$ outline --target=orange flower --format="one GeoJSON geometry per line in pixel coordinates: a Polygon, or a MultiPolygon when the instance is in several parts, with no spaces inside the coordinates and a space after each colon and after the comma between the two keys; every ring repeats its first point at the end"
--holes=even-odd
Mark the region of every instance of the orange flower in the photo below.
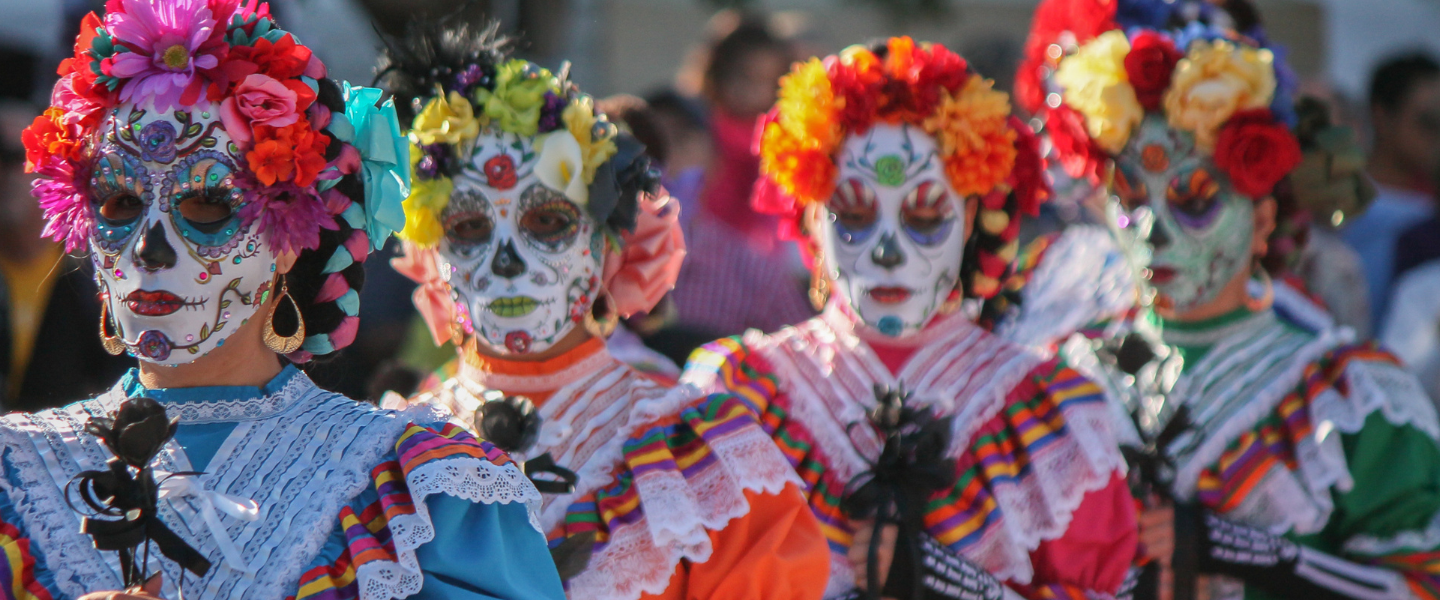
{"type": "Polygon", "coordinates": [[[1014,166],[1017,152],[1015,146],[1017,132],[1008,127],[1009,106],[1008,95],[992,90],[993,82],[972,74],[958,94],[944,93],[934,113],[921,124],[924,130],[935,138],[946,164],[946,171],[956,192],[965,195],[980,195],[989,192],[1008,177],[1014,166]]]}
{"type": "Polygon", "coordinates": [[[40,164],[45,157],[54,156],[67,160],[77,159],[83,144],[83,128],[79,126],[67,127],[63,121],[66,112],[60,108],[52,107],[36,118],[21,134],[22,143],[26,151],[26,172],[33,172],[36,165],[40,164]]]}
{"type": "Polygon", "coordinates": [[[297,186],[308,187],[314,183],[318,175],[327,165],[324,153],[330,142],[329,137],[312,129],[308,120],[302,119],[291,125],[280,128],[263,125],[256,126],[254,148],[245,155],[250,168],[260,182],[268,186],[278,182],[293,181],[297,186]]]}
{"type": "Polygon", "coordinates": [[[804,140],[790,135],[777,123],[771,123],[763,130],[761,143],[762,153],[762,172],[782,188],[784,192],[803,204],[822,202],[831,195],[837,170],[831,155],[834,150],[833,146],[824,149],[816,147],[806,148],[804,140]]]}

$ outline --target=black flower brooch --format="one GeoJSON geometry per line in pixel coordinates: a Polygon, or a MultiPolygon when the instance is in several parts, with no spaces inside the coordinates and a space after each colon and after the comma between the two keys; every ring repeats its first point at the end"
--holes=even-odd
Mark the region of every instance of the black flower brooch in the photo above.
{"type": "Polygon", "coordinates": [[[97,550],[118,552],[124,585],[127,589],[142,584],[148,579],[150,542],[154,543],[162,555],[201,577],[210,569],[210,562],[165,525],[158,515],[158,502],[161,482],[157,482],[151,462],[176,431],[178,420],[168,418],[163,406],[152,398],[136,397],[122,402],[114,418],[91,417],[84,430],[99,439],[115,455],[106,463],[107,469],[86,471],[75,476],[67,487],[66,499],[72,509],[83,515],[82,532],[90,535],[97,550]],[[70,486],[74,486],[76,494],[88,511],[79,509],[71,500],[70,486]]]}

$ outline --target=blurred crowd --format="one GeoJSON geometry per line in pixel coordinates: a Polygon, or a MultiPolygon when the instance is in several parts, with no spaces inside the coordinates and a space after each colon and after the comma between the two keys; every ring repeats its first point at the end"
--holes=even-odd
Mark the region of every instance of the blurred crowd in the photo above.
{"type": "MultiPolygon", "coordinates": [[[[653,312],[630,318],[610,343],[617,356],[672,376],[697,345],[754,328],[769,332],[815,314],[806,293],[809,275],[794,245],[776,240],[774,218],[752,211],[748,199],[759,168],[753,149],[757,119],[774,104],[779,80],[792,63],[816,51],[762,16],[729,12],[716,15],[670,87],[603,98],[601,108],[640,139],[663,169],[666,189],[680,202],[688,254],[675,290],[653,312]]],[[[1440,63],[1428,54],[1413,52],[1390,57],[1373,68],[1367,98],[1336,103],[1358,107],[1335,117],[1367,136],[1369,152],[1363,164],[1377,193],[1370,206],[1338,208],[1330,214],[1315,214],[1295,275],[1361,338],[1378,338],[1415,369],[1435,397],[1440,397],[1440,187],[1440,63]]],[[[31,195],[19,133],[39,112],[57,48],[0,48],[0,409],[35,410],[107,388],[135,359],[105,354],[96,332],[101,315],[87,265],[40,236],[45,223],[31,195]]],[[[391,269],[387,255],[367,262],[361,317],[366,326],[341,359],[315,365],[311,374],[322,385],[353,397],[376,399],[386,390],[408,393],[456,352],[434,347],[410,300],[414,284],[391,269]]],[[[348,0],[319,0],[305,3],[274,3],[291,29],[318,50],[379,41],[366,9],[348,0]]],[[[983,72],[992,73],[1000,90],[1009,87],[1018,53],[1012,44],[961,44],[962,52],[983,72]]],[[[1067,210],[1062,186],[1043,220],[1025,232],[1028,237],[1087,218],[1085,210],[1067,210]]],[[[338,51],[325,58],[335,73],[361,82],[374,54],[338,51]]],[[[92,6],[79,0],[65,2],[65,20],[75,21],[92,6]]]]}

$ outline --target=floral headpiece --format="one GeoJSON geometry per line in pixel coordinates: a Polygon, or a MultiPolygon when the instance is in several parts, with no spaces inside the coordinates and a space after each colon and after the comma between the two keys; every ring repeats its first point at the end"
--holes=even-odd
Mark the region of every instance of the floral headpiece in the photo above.
{"type": "Polygon", "coordinates": [[[987,299],[999,292],[999,284],[1015,254],[1021,213],[1036,215],[1040,204],[1048,195],[1036,139],[1027,126],[1010,115],[1008,95],[992,90],[993,82],[971,72],[963,58],[939,44],[915,43],[910,37],[898,37],[875,49],[853,46],[836,55],[799,64],[781,81],[780,100],[760,124],[759,149],[762,176],[753,201],[757,210],[783,216],[781,237],[799,239],[801,214],[807,205],[827,202],[835,190],[838,168],[834,158],[847,135],[863,133],[876,123],[910,123],[936,139],[951,186],[963,196],[980,198],[981,208],[977,217],[975,255],[967,257],[966,295],[987,299]]]}
{"type": "Polygon", "coordinates": [[[1239,192],[1257,199],[1268,196],[1278,182],[1300,162],[1300,146],[1292,134],[1294,77],[1284,65],[1280,49],[1269,47],[1258,23],[1247,23],[1207,2],[1168,3],[1163,0],[1048,0],[1038,7],[1027,47],[1027,58],[1017,77],[1017,93],[1025,107],[1040,116],[1060,162],[1070,175],[1100,182],[1110,158],[1120,153],[1147,113],[1163,115],[1171,128],[1193,134],[1196,148],[1211,155],[1239,192]]]}
{"type": "MultiPolygon", "coordinates": [[[[453,187],[452,179],[471,159],[477,137],[486,131],[534,139],[534,149],[542,155],[534,168],[539,179],[585,209],[613,235],[634,229],[640,193],[656,191],[659,179],[635,138],[623,134],[596,109],[594,100],[568,80],[568,65],[558,74],[523,59],[506,59],[492,29],[477,36],[466,32],[445,40],[444,35],[426,31],[411,32],[404,41],[391,42],[380,73],[398,99],[410,98],[409,110],[414,113],[410,136],[414,186],[404,205],[408,224],[399,237],[422,247],[434,247],[444,234],[439,216],[449,202],[453,187]],[[460,48],[466,42],[455,38],[469,38],[472,48],[460,48]]],[[[500,189],[516,177],[516,160],[502,153],[483,164],[487,184],[500,189]]]]}
{"type": "MultiPolygon", "coordinates": [[[[379,90],[346,86],[341,93],[345,112],[333,112],[317,99],[325,90],[326,67],[291,34],[277,27],[266,4],[249,0],[107,0],[105,16],[85,15],[70,58],[61,62],[51,106],[22,133],[29,171],[43,176],[33,188],[48,222],[43,235],[65,243],[68,252],[82,248],[97,224],[87,192],[89,166],[102,123],[120,103],[151,104],[159,112],[189,108],[215,110],[236,147],[230,149],[240,159],[235,182],[246,196],[246,223],[259,218],[275,253],[319,248],[319,229],[336,229],[336,216],[368,237],[368,248],[377,248],[404,222],[399,202],[408,192],[408,148],[401,143],[393,104],[378,105],[379,90]],[[365,201],[362,207],[332,189],[344,176],[362,173],[365,201]]],[[[178,131],[167,122],[141,127],[116,122],[113,130],[120,140],[156,157],[175,155],[178,147],[214,146],[195,122],[178,131]]],[[[175,116],[183,126],[191,114],[177,110],[175,116]]]]}

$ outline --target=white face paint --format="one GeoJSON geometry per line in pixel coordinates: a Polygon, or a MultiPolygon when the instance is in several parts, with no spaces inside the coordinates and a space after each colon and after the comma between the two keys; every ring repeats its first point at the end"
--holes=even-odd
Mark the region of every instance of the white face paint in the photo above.
{"type": "Polygon", "coordinates": [[[957,284],[968,230],[964,200],[951,188],[933,138],[911,125],[879,124],[865,134],[848,136],[842,149],[836,192],[823,211],[827,221],[820,228],[825,263],[840,294],[864,323],[888,336],[903,336],[919,331],[934,317],[957,284]]]}
{"type": "Polygon", "coordinates": [[[543,184],[534,170],[541,159],[530,138],[488,130],[477,139],[470,163],[453,179],[454,191],[440,218],[446,234],[437,248],[440,275],[449,283],[462,327],[497,354],[522,354],[547,350],[580,324],[593,304],[600,287],[604,235],[589,214],[559,191],[543,184]]]}
{"type": "Polygon", "coordinates": [[[218,108],[204,105],[161,114],[149,104],[117,107],[100,129],[90,173],[90,192],[98,224],[91,238],[92,257],[101,294],[119,334],[132,355],[149,362],[170,365],[189,363],[219,346],[260,309],[269,296],[276,264],[265,235],[240,215],[245,199],[235,180],[238,150],[219,122],[218,108]]]}

